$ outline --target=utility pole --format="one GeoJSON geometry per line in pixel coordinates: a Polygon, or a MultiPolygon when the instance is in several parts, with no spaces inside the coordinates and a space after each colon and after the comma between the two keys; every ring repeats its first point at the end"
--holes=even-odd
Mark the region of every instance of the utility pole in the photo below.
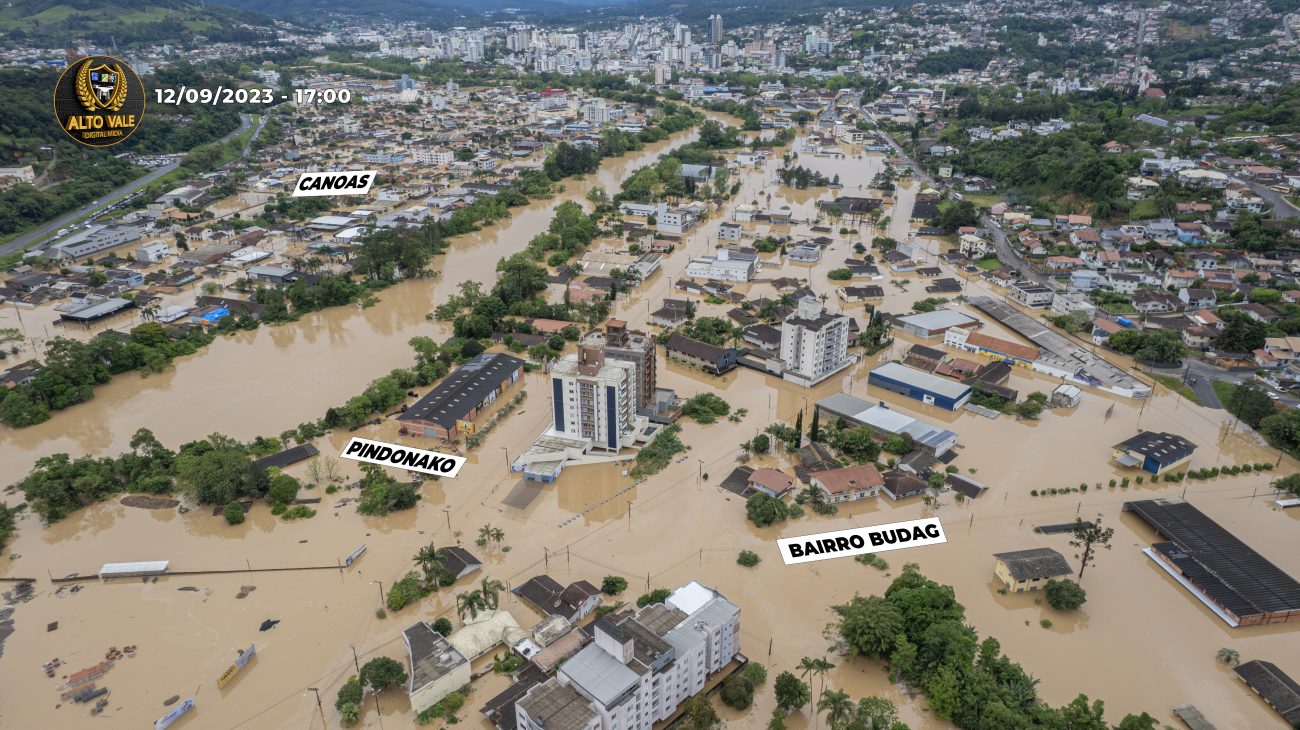
{"type": "Polygon", "coordinates": [[[544,546],[544,556],[545,566],[548,571],[549,569],[549,549],[544,546]]]}
{"type": "Polygon", "coordinates": [[[382,582],[383,581],[377,580],[375,581],[371,581],[379,585],[378,586],[380,599],[380,603],[381,609],[384,605],[385,601],[382,582]]]}
{"type": "Polygon", "coordinates": [[[355,645],[350,645],[354,658],[354,663],[357,669],[359,676],[360,670],[359,659],[355,649],[355,645]]]}
{"type": "Polygon", "coordinates": [[[323,727],[327,728],[328,724],[323,711],[323,707],[318,688],[313,687],[309,687],[308,690],[314,693],[322,721],[323,727]]]}

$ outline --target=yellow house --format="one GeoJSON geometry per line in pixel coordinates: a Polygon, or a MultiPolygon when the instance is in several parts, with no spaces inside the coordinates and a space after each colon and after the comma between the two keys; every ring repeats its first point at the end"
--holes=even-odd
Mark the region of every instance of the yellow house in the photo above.
{"type": "Polygon", "coordinates": [[[995,554],[995,574],[1009,592],[1019,592],[1037,590],[1043,587],[1049,579],[1064,577],[1072,574],[1072,569],[1061,554],[1051,548],[1035,548],[1026,550],[995,554]]]}
{"type": "Polygon", "coordinates": [[[403,638],[407,648],[410,668],[409,693],[412,709],[417,713],[423,712],[457,690],[470,684],[471,670],[469,661],[439,633],[425,622],[418,622],[403,632],[403,638]]]}

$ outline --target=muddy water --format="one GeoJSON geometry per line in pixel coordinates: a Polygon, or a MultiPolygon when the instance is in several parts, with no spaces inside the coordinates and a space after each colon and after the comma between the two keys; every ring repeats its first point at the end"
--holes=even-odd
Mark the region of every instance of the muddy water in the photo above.
{"type": "Polygon", "coordinates": [[[77,454],[115,453],[123,449],[136,428],[147,425],[169,443],[179,443],[217,431],[243,438],[280,430],[319,416],[325,407],[353,396],[369,380],[410,362],[409,338],[418,335],[441,337],[447,334],[446,326],[424,318],[462,282],[473,278],[488,288],[494,282],[496,261],[519,250],[549,224],[554,206],[565,200],[581,200],[594,184],[614,193],[632,170],[654,161],[662,152],[696,139],[693,130],[620,158],[605,161],[598,172],[582,180],[565,180],[563,194],[513,210],[512,218],[480,231],[454,239],[448,253],[432,262],[438,277],[401,283],[380,293],[381,303],[368,309],[336,308],[309,315],[296,324],[269,327],[220,339],[199,354],[178,362],[164,374],[143,378],[126,375],[97,389],[93,402],[57,414],[45,424],[21,430],[0,429],[0,473],[22,474],[38,456],[61,451],[77,454]]]}
{"type": "MultiPolygon", "coordinates": [[[[38,599],[20,607],[0,665],[0,726],[81,726],[85,707],[54,708],[58,696],[38,665],[57,655],[69,672],[96,663],[110,645],[139,644],[139,656],[123,661],[100,682],[112,689],[111,725],[137,727],[163,713],[162,698],[195,695],[199,708],[184,728],[321,727],[311,686],[321,689],[328,726],[339,725],[331,700],[354,667],[352,655],[404,657],[400,630],[415,620],[454,614],[454,597],[471,579],[385,619],[375,618],[381,592],[411,567],[410,557],[420,545],[462,543],[485,559],[484,575],[516,585],[543,571],[563,582],[621,574],[631,582],[626,598],[695,579],[715,586],[742,607],[742,651],[777,672],[795,668],[801,656],[827,656],[829,607],[859,593],[880,593],[907,560],[956,590],[972,624],[1040,680],[1040,695],[1057,705],[1082,692],[1105,701],[1110,719],[1144,710],[1173,725],[1168,707],[1190,700],[1222,727],[1271,727],[1276,717],[1213,660],[1219,646],[1284,663],[1300,653],[1300,634],[1276,628],[1228,630],[1137,551],[1153,539],[1146,528],[1118,512],[1126,498],[1180,495],[1184,485],[1104,487],[1118,472],[1109,462],[1109,446],[1142,429],[1176,431],[1200,445],[1192,467],[1277,459],[1250,434],[1228,432],[1224,413],[1199,409],[1161,390],[1145,405],[1089,392],[1076,410],[1048,412],[1035,424],[954,414],[866,386],[866,372],[888,352],[808,390],[744,370],[714,378],[674,363],[660,367],[661,383],[685,396],[712,390],[749,414],[738,424],[684,425],[685,457],[634,489],[618,465],[571,468],[523,509],[503,503],[519,481],[504,465],[549,422],[548,388],[541,374],[527,376],[528,399],[492,433],[457,479],[425,483],[419,508],[385,518],[358,517],[346,491],[324,497],[316,518],[284,524],[259,505],[238,528],[204,512],[147,511],[103,503],[44,530],[27,516],[2,570],[8,575],[90,573],[106,560],[171,559],[175,570],[330,565],[364,542],[370,551],[349,571],[241,573],[87,585],[79,594],[56,597],[42,580],[38,599]],[[785,567],[773,539],[931,514],[917,499],[897,504],[885,498],[762,530],[745,522],[742,501],[713,487],[738,463],[738,444],[777,419],[792,423],[797,413],[840,388],[955,430],[962,445],[956,465],[991,488],[980,499],[938,507],[950,544],[888,554],[888,573],[842,559],[785,567]],[[1082,579],[1090,601],[1073,617],[1036,604],[1033,596],[999,596],[993,583],[991,553],[1047,545],[1073,556],[1064,536],[1036,536],[1031,526],[1100,513],[1116,530],[1113,550],[1103,553],[1082,579]],[[217,691],[214,677],[251,641],[259,656],[230,686],[217,691]],[[484,523],[504,529],[508,550],[483,551],[472,544],[484,523]],[[1103,483],[1083,494],[1030,498],[1029,489],[1103,483]],[[758,552],[764,561],[752,570],[734,564],[740,549],[758,552]],[[1113,667],[1140,668],[1146,682],[1136,683],[1113,667]],[[283,621],[268,633],[256,631],[266,617],[283,621]],[[246,599],[234,598],[242,585],[258,586],[246,599]],[[49,634],[41,626],[57,619],[61,628],[49,634]]],[[[109,386],[85,411],[101,415],[29,440],[6,442],[4,473],[22,473],[38,453],[117,451],[139,423],[150,425],[171,445],[218,429],[240,436],[277,432],[354,393],[362,382],[408,360],[406,338],[440,332],[422,316],[462,278],[489,282],[494,259],[521,246],[548,218],[551,203],[518,213],[508,226],[457,241],[441,279],[395,287],[375,309],[318,314],[297,325],[241,335],[159,377],[109,386]]],[[[1263,496],[1267,475],[1187,483],[1188,498],[1288,571],[1300,573],[1295,517],[1270,509],[1263,496]]],[[[877,663],[835,657],[825,686],[892,699],[913,728],[948,727],[890,683],[877,663]]],[[[618,314],[637,326],[665,294],[688,257],[708,249],[728,204],[669,258],[663,271],[620,306],[618,314]]],[[[871,180],[880,159],[803,158],[802,163],[841,177],[848,189],[871,180]]],[[[851,252],[851,242],[837,242],[818,265],[797,270],[838,307],[825,273],[851,252]]],[[[788,205],[806,219],[829,192],[773,189],[772,207],[788,205]]],[[[730,727],[764,727],[775,700],[766,688],[746,715],[720,708],[730,727]]],[[[475,709],[506,684],[499,676],[479,680],[462,716],[469,727],[486,727],[475,709]]],[[[415,726],[405,696],[391,692],[380,699],[384,728],[415,726]]],[[[918,279],[903,290],[886,283],[886,310],[901,311],[925,294],[918,279]]],[[[768,168],[743,175],[741,201],[766,200],[768,168]]],[[[1052,380],[1017,370],[1010,384],[1023,392],[1051,390],[1052,380]]],[[[354,435],[410,443],[389,421],[354,435]]],[[[501,603],[526,627],[540,617],[508,594],[501,603]]],[[[317,442],[324,454],[337,454],[351,434],[339,433],[317,442]]],[[[368,699],[362,726],[378,727],[377,713],[368,699]]],[[[567,197],[585,193],[585,183],[568,182],[567,197]]],[[[811,726],[806,713],[790,718],[790,727],[811,726]]],[[[351,462],[339,462],[346,478],[357,476],[351,462]]],[[[762,463],[790,468],[783,454],[762,463]]],[[[754,284],[751,293],[773,295],[767,284],[754,284]]],[[[730,307],[704,305],[702,311],[719,315],[730,307]]]]}

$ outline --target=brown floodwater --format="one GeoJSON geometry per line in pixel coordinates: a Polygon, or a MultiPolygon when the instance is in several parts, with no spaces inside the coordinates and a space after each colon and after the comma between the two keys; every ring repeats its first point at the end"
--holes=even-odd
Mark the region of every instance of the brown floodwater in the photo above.
{"type": "MultiPolygon", "coordinates": [[[[194,696],[199,709],[176,728],[322,727],[311,686],[320,689],[328,727],[339,726],[332,699],[355,665],[380,654],[404,659],[401,630],[414,621],[455,615],[454,595],[486,575],[514,586],[543,571],[563,582],[620,574],[631,582],[626,597],[696,579],[716,587],[741,606],[742,652],[771,668],[768,682],[747,714],[718,707],[729,727],[764,728],[774,703],[769,682],[807,656],[828,656],[836,665],[824,682],[857,698],[873,693],[892,700],[913,729],[950,728],[889,680],[877,662],[834,656],[823,630],[835,619],[829,606],[884,589],[907,561],[955,589],[971,623],[1038,679],[1042,698],[1061,705],[1080,692],[1105,701],[1110,721],[1143,710],[1174,726],[1170,706],[1192,701],[1219,727],[1274,727],[1277,717],[1214,660],[1220,646],[1300,672],[1300,634],[1283,626],[1230,630],[1139,552],[1154,539],[1147,528],[1119,511],[1125,499],[1183,494],[1292,575],[1300,572],[1296,517],[1270,507],[1266,473],[1171,485],[1104,486],[1121,473],[1109,461],[1110,446],[1141,429],[1176,431],[1199,445],[1192,467],[1278,459],[1244,426],[1230,432],[1225,414],[1191,405],[1161,388],[1146,404],[1088,391],[1078,409],[1048,411],[1035,423],[951,413],[866,386],[867,370],[912,342],[901,334],[895,347],[809,390],[742,369],[717,378],[672,362],[660,368],[660,383],[684,396],[712,390],[748,414],[738,423],[682,424],[689,451],[636,487],[618,463],[570,468],[526,504],[508,498],[520,481],[505,465],[549,423],[549,390],[541,373],[526,376],[527,399],[474,451],[458,479],[424,483],[420,507],[383,518],[357,516],[350,491],[324,496],[315,518],[283,523],[260,504],[235,528],[206,511],[145,510],[104,502],[46,528],[27,515],[0,566],[2,575],[39,577],[37,598],[18,607],[0,665],[0,727],[79,727],[90,722],[86,706],[58,704],[57,680],[46,679],[39,665],[58,656],[63,674],[96,664],[111,646],[140,646],[98,682],[113,690],[101,723],[137,728],[161,715],[170,695],[194,696]],[[896,503],[885,497],[760,530],[745,521],[742,500],[715,487],[740,461],[739,444],[775,420],[787,421],[839,388],[952,429],[961,436],[957,467],[990,487],[981,498],[930,509],[915,499],[896,503]],[[1046,545],[1072,556],[1066,537],[1037,535],[1032,526],[1099,514],[1117,530],[1113,544],[1084,575],[1089,602],[1072,616],[1036,603],[1035,596],[999,596],[993,581],[991,553],[1046,545]],[[949,544],[884,554],[891,567],[884,572],[844,559],[785,567],[773,542],[782,537],[914,518],[934,513],[945,523],[949,544]],[[413,567],[409,556],[426,543],[462,543],[485,560],[484,571],[395,615],[377,619],[381,591],[413,567]],[[174,570],[237,570],[334,564],[362,543],[370,549],[352,569],[162,577],[156,582],[87,583],[81,592],[56,594],[46,575],[92,574],[104,561],[169,559],[174,570]],[[221,691],[215,679],[248,643],[257,643],[258,657],[221,691]],[[506,548],[484,551],[473,544],[481,525],[503,528],[506,548]],[[1029,490],[1077,485],[1089,483],[1087,493],[1031,498],[1029,490]],[[739,550],[755,550],[764,560],[751,570],[734,563],[739,550]],[[264,634],[257,626],[270,617],[282,623],[264,634]]],[[[158,376],[117,378],[93,400],[33,429],[4,432],[0,468],[16,478],[45,453],[99,454],[120,452],[136,426],[147,425],[171,446],[218,430],[244,439],[289,428],[359,391],[367,381],[410,360],[406,339],[418,334],[443,337],[446,327],[423,318],[463,278],[490,283],[495,260],[518,249],[550,219],[549,208],[598,182],[608,190],[659,150],[607,163],[587,181],[568,181],[564,196],[517,211],[510,221],[456,241],[441,264],[442,277],[394,286],[369,310],[333,310],[222,340],[158,376]]],[[[618,306],[617,314],[636,327],[667,293],[689,257],[707,250],[728,203],[668,258],[663,272],[618,306]]],[[[739,201],[791,207],[798,219],[813,220],[816,202],[835,193],[768,187],[780,156],[762,170],[745,172],[739,201]]],[[[852,241],[837,241],[815,267],[769,268],[762,277],[804,277],[839,310],[825,273],[851,254],[852,241]]],[[[803,155],[800,163],[842,178],[849,195],[879,170],[880,157],[833,159],[803,155]]],[[[393,691],[365,704],[362,727],[414,728],[407,698],[393,691]]],[[[386,422],[316,441],[323,454],[336,456],[351,435],[417,444],[386,422]]],[[[468,727],[486,727],[476,708],[507,684],[492,674],[477,681],[462,716],[468,727]]],[[[925,295],[919,278],[886,276],[910,281],[906,291],[885,281],[887,311],[901,311],[925,295]]],[[[901,185],[889,234],[905,238],[915,186],[901,185]]],[[[1054,380],[1017,369],[1009,385],[1024,392],[1052,389],[1054,380]]],[[[541,617],[507,593],[501,603],[526,628],[541,617]]],[[[787,721],[792,729],[812,726],[806,710],[787,721]]],[[[790,468],[786,455],[770,455],[759,464],[790,468]]],[[[338,461],[344,478],[358,477],[354,462],[338,461]]],[[[701,313],[722,315],[730,306],[702,304],[701,313]]],[[[772,296],[771,286],[756,282],[747,291],[772,296]]],[[[974,279],[970,293],[994,293],[974,279]]]]}

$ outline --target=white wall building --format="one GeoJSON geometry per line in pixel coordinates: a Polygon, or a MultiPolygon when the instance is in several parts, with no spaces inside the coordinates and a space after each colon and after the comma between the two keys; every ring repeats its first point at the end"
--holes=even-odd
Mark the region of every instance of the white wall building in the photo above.
{"type": "Polygon", "coordinates": [[[689,278],[699,278],[720,281],[748,282],[755,272],[756,263],[755,259],[735,257],[728,249],[719,249],[715,256],[704,256],[693,259],[689,262],[685,270],[684,275],[689,278]]]}
{"type": "Polygon", "coordinates": [[[637,429],[635,409],[637,401],[638,374],[635,363],[622,360],[606,359],[603,348],[582,345],[576,354],[565,356],[555,363],[551,371],[553,394],[553,432],[565,437],[589,440],[595,448],[614,450],[634,444],[637,429]]]}
{"type": "Polygon", "coordinates": [[[798,309],[783,321],[781,329],[781,358],[785,365],[784,378],[808,387],[849,366],[854,361],[847,353],[849,334],[849,316],[827,312],[819,301],[812,297],[804,297],[798,304],[798,309]]]}
{"type": "Polygon", "coordinates": [[[428,165],[444,165],[451,164],[454,160],[454,153],[449,149],[442,147],[435,147],[433,148],[423,148],[417,149],[413,152],[413,156],[416,163],[428,165]]]}
{"type": "Polygon", "coordinates": [[[664,603],[649,606],[616,623],[606,616],[593,625],[594,641],[563,663],[554,678],[533,688],[515,704],[517,725],[528,730],[651,730],[655,724],[670,717],[686,699],[703,690],[708,677],[728,665],[739,651],[739,608],[716,591],[694,581],[677,589],[664,603]]]}

